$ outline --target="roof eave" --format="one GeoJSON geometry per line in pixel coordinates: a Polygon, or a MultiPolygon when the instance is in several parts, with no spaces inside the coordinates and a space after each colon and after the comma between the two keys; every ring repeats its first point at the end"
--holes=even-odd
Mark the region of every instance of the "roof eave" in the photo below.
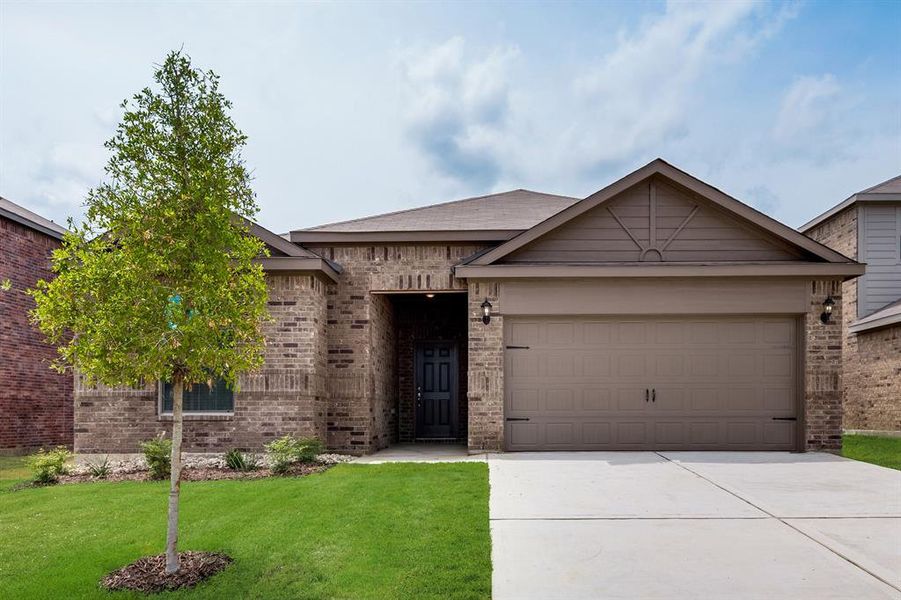
{"type": "Polygon", "coordinates": [[[849,332],[856,334],[864,333],[898,324],[901,324],[901,312],[890,314],[883,317],[861,321],[857,321],[850,324],[848,328],[849,332]]]}
{"type": "Polygon", "coordinates": [[[859,202],[875,203],[884,202],[897,202],[901,201],[901,194],[897,193],[873,193],[862,192],[853,195],[799,227],[798,231],[805,234],[810,230],[835,216],[859,202]]]}
{"type": "Polygon", "coordinates": [[[290,233],[291,242],[297,244],[344,244],[367,243],[422,242],[477,242],[494,243],[507,241],[523,231],[519,229],[503,229],[501,230],[432,230],[410,231],[368,231],[336,232],[296,230],[290,233]]]}
{"type": "Polygon", "coordinates": [[[322,276],[334,283],[338,282],[339,272],[331,262],[318,257],[265,257],[254,260],[261,265],[265,272],[271,274],[312,274],[322,276]]]}
{"type": "Polygon", "coordinates": [[[474,279],[558,278],[665,277],[840,277],[848,279],[863,275],[866,265],[858,263],[835,263],[789,262],[764,263],[638,263],[580,264],[529,264],[459,265],[454,268],[454,277],[474,279]]]}
{"type": "Polygon", "coordinates": [[[66,232],[61,226],[59,231],[45,226],[26,217],[0,207],[0,215],[12,221],[13,221],[58,240],[62,240],[66,232]]]}

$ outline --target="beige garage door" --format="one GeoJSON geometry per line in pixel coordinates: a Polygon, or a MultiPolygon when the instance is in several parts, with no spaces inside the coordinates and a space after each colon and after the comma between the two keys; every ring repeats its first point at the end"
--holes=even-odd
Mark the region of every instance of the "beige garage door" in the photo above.
{"type": "Polygon", "coordinates": [[[797,320],[789,317],[644,318],[546,318],[506,317],[505,322],[505,435],[507,450],[794,450],[796,441],[797,355],[797,320]]]}

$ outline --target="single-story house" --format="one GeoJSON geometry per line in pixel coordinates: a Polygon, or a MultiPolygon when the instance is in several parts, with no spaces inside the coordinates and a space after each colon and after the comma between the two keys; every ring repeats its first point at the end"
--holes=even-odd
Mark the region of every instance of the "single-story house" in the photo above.
{"type": "Polygon", "coordinates": [[[0,196],[0,285],[0,346],[0,452],[18,453],[42,447],[73,444],[73,378],[51,370],[50,365],[56,356],[56,351],[30,323],[28,313],[34,306],[32,298],[25,293],[39,281],[54,276],[50,268],[52,251],[60,246],[65,229],[52,221],[0,196]]]}
{"type": "MultiPolygon", "coordinates": [[[[518,190],[293,231],[285,237],[254,227],[273,255],[262,260],[270,288],[265,365],[242,379],[237,393],[220,386],[194,388],[187,398],[186,450],[198,452],[258,447],[281,434],[316,435],[336,451],[367,453],[405,441],[465,442],[471,451],[708,449],[798,451],[841,447],[842,283],[863,273],[865,267],[659,159],[582,199],[518,190]]],[[[139,390],[76,388],[75,445],[78,452],[132,452],[171,421],[167,385],[151,383],[139,390]]]]}
{"type": "Polygon", "coordinates": [[[844,427],[845,431],[901,435],[901,175],[855,194],[801,227],[800,232],[868,266],[864,276],[844,282],[842,296],[844,407],[844,427]]]}

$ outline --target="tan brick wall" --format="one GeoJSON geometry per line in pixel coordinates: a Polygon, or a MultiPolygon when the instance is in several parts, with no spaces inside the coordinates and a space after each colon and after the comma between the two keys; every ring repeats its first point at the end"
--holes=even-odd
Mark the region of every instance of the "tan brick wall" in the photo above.
{"type": "MultiPolygon", "coordinates": [[[[272,320],[263,326],[267,342],[264,365],[260,371],[241,377],[234,402],[234,414],[230,416],[186,416],[183,447],[189,452],[221,451],[234,447],[259,451],[263,444],[287,433],[324,439],[327,402],[325,386],[326,340],[326,286],[319,278],[299,275],[267,276],[269,287],[269,310],[272,320]]],[[[85,387],[77,384],[75,392],[75,451],[81,453],[126,453],[139,451],[139,442],[152,438],[162,431],[171,432],[171,418],[158,415],[158,393],[156,383],[139,390],[85,387]]]]}
{"type": "MultiPolygon", "coordinates": [[[[343,270],[337,284],[328,287],[328,382],[330,401],[328,420],[328,446],[336,450],[355,453],[370,452],[383,446],[387,435],[394,435],[388,428],[395,426],[387,411],[397,406],[396,397],[389,398],[386,385],[388,369],[384,364],[388,355],[372,344],[374,340],[385,339],[384,327],[387,323],[384,307],[372,292],[400,292],[442,290],[466,290],[466,283],[453,278],[452,267],[484,248],[473,244],[395,245],[350,245],[334,246],[313,244],[306,247],[320,255],[340,264],[343,270]],[[374,394],[379,389],[381,396],[374,394]]],[[[393,394],[398,392],[395,384],[393,394]]]]}
{"type": "Polygon", "coordinates": [[[381,294],[372,294],[371,299],[370,313],[371,383],[370,396],[372,404],[371,441],[370,450],[382,449],[397,441],[397,383],[396,360],[396,338],[394,312],[388,296],[381,294]]]}
{"type": "MultiPolygon", "coordinates": [[[[882,431],[901,431],[901,325],[871,332],[858,334],[850,333],[848,326],[857,319],[857,280],[851,280],[843,283],[842,318],[844,334],[842,355],[843,371],[843,396],[844,412],[843,427],[847,430],[882,431]]],[[[852,206],[809,231],[808,236],[852,258],[857,258],[858,227],[856,206],[852,206]]]]}
{"type": "Polygon", "coordinates": [[[840,280],[811,281],[810,310],[806,316],[806,345],[804,358],[805,404],[805,447],[809,450],[836,450],[841,448],[842,408],[842,324],[843,307],[841,301],[842,284],[840,280]],[[820,320],[825,299],[830,296],[837,302],[831,320],[825,324],[820,320]]]}
{"type": "Polygon", "coordinates": [[[469,371],[468,375],[469,443],[470,450],[502,450],[504,446],[504,365],[503,319],[499,295],[499,284],[491,281],[474,281],[469,283],[469,371]],[[492,304],[492,315],[490,323],[486,326],[482,321],[482,304],[487,298],[492,304]]]}

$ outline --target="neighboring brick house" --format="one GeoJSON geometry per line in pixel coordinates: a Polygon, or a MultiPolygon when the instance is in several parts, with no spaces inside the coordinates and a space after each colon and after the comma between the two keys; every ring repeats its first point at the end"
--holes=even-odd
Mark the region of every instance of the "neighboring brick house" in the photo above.
{"type": "MultiPolygon", "coordinates": [[[[471,450],[662,449],[836,449],[841,445],[841,283],[862,273],[864,267],[658,159],[583,199],[519,190],[294,231],[282,238],[257,226],[253,232],[268,244],[273,256],[261,260],[268,277],[273,321],[268,324],[265,363],[261,371],[241,378],[236,394],[220,386],[193,390],[187,399],[186,447],[190,451],[221,451],[230,447],[255,448],[283,433],[321,436],[333,450],[366,454],[400,441],[465,442],[471,450]],[[820,320],[829,299],[839,302],[831,319],[820,320]]],[[[169,428],[167,386],[152,384],[138,390],[76,389],[75,445],[78,452],[135,452],[139,441],[169,428]]]]}
{"type": "Polygon", "coordinates": [[[37,281],[51,278],[50,261],[52,251],[59,246],[65,230],[57,224],[5,199],[0,197],[0,282],[8,282],[11,287],[7,291],[0,290],[0,451],[26,451],[40,446],[73,445],[73,392],[72,377],[50,370],[50,363],[56,356],[55,348],[45,343],[39,331],[30,324],[28,312],[35,305],[26,290],[34,287],[37,281]]]}
{"type": "Polygon", "coordinates": [[[901,434],[901,175],[857,193],[800,228],[802,233],[866,265],[866,272],[862,277],[844,282],[843,288],[843,326],[844,430],[901,434]]]}

